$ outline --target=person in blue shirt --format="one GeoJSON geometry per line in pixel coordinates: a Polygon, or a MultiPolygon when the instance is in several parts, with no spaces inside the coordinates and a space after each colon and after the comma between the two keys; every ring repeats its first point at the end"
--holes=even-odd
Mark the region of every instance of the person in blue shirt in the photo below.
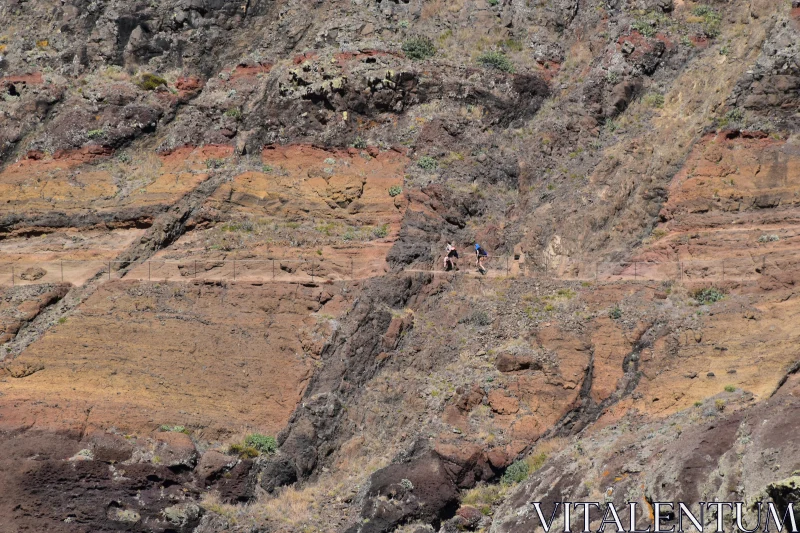
{"type": "Polygon", "coordinates": [[[483,264],[484,258],[488,257],[488,253],[477,243],[475,243],[476,263],[478,269],[482,274],[486,274],[486,269],[483,264]]]}

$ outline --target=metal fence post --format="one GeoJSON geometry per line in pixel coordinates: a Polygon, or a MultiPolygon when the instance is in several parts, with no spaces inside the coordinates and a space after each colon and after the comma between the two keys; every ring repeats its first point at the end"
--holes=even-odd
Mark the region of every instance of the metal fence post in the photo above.
{"type": "Polygon", "coordinates": [[[762,268],[761,275],[764,275],[765,269],[765,265],[766,257],[764,254],[762,257],[762,268]]]}
{"type": "Polygon", "coordinates": [[[194,276],[195,280],[197,276],[197,262],[198,261],[194,260],[194,276]]]}
{"type": "Polygon", "coordinates": [[[509,256],[506,256],[506,272],[507,278],[509,275],[509,256]]]}

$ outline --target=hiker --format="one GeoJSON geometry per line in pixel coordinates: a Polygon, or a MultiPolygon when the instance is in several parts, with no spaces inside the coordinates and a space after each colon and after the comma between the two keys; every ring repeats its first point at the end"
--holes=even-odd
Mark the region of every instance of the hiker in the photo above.
{"type": "Polygon", "coordinates": [[[457,264],[455,260],[459,258],[457,249],[448,241],[446,249],[446,255],[444,258],[444,267],[445,271],[458,270],[457,264]]]}
{"type": "Polygon", "coordinates": [[[476,260],[476,264],[479,270],[482,274],[486,274],[486,269],[483,264],[484,258],[488,257],[488,253],[477,243],[475,243],[476,260]]]}

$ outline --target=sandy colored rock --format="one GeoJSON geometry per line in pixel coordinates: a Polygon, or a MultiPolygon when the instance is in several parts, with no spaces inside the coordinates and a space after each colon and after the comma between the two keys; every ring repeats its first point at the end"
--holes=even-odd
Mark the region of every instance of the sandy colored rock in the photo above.
{"type": "Polygon", "coordinates": [[[509,414],[513,414],[519,411],[519,399],[507,395],[503,390],[495,389],[488,394],[488,400],[492,410],[502,415],[509,414]]]}
{"type": "Polygon", "coordinates": [[[57,325],[10,364],[23,368],[45,368],[6,386],[0,401],[3,426],[12,428],[35,423],[44,428],[105,428],[113,426],[131,431],[151,430],[165,423],[201,429],[205,436],[226,435],[243,427],[256,428],[267,434],[276,434],[297,403],[311,374],[311,357],[304,355],[313,345],[314,331],[327,332],[325,324],[320,331],[310,313],[321,308],[318,289],[289,286],[255,287],[244,285],[223,287],[215,286],[144,285],[118,281],[102,285],[69,320],[57,325]],[[32,404],[22,399],[36,397],[40,401],[32,404]]]}

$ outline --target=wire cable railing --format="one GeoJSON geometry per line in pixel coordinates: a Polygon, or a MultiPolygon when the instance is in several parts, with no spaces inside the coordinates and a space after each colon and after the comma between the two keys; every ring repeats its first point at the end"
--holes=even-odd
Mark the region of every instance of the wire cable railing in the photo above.
{"type": "MultiPolygon", "coordinates": [[[[53,283],[69,283],[79,286],[91,279],[124,279],[156,282],[189,281],[291,282],[308,283],[360,279],[383,274],[385,263],[381,260],[343,256],[327,257],[319,255],[305,258],[218,259],[210,258],[156,259],[135,263],[113,260],[68,260],[0,262],[0,285],[7,286],[53,283]]],[[[706,281],[710,282],[749,281],[757,279],[770,267],[795,266],[800,258],[800,252],[787,251],[720,259],[685,259],[673,261],[635,260],[613,262],[597,261],[555,260],[547,257],[537,262],[518,255],[491,255],[484,258],[485,273],[479,273],[474,257],[463,257],[457,261],[458,269],[444,270],[440,259],[431,267],[401,269],[401,272],[458,275],[468,274],[491,277],[533,277],[581,281],[662,281],[685,282],[706,281]]]]}

